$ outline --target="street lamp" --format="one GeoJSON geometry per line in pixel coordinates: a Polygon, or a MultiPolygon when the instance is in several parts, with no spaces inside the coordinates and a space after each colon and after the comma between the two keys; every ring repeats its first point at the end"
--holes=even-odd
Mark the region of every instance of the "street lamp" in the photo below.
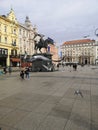
{"type": "Polygon", "coordinates": [[[98,38],[98,27],[95,31],[95,34],[98,38]]]}

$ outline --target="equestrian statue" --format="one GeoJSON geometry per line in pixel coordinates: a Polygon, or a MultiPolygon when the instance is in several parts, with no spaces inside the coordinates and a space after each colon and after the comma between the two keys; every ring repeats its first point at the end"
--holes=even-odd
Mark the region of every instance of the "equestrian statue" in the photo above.
{"type": "Polygon", "coordinates": [[[43,48],[47,49],[46,50],[47,53],[48,44],[54,44],[54,41],[50,38],[48,36],[48,38],[44,40],[43,36],[44,38],[44,36],[40,34],[36,34],[34,38],[35,44],[35,48],[34,48],[36,51],[36,53],[38,49],[41,53],[42,53],[41,49],[43,48]]]}

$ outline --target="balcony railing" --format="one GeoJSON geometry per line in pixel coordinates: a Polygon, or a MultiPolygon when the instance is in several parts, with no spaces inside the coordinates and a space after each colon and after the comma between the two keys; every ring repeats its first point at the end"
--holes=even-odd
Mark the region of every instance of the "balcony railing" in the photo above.
{"type": "Polygon", "coordinates": [[[11,46],[16,46],[16,42],[15,42],[11,44],[13,45],[11,46]]]}

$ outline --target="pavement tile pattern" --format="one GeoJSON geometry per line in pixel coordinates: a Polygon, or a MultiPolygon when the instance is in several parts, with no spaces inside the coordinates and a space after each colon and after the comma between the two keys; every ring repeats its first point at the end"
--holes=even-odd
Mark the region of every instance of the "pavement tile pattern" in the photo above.
{"type": "Polygon", "coordinates": [[[98,130],[98,67],[96,66],[83,66],[85,67],[78,66],[78,67],[77,71],[74,71],[72,67],[68,66],[63,67],[59,67],[59,71],[51,72],[36,72],[38,73],[32,72],[30,74],[30,78],[29,80],[25,79],[25,80],[20,79],[19,74],[19,72],[13,72],[11,75],[7,74],[2,76],[1,74],[0,79],[0,130],[98,130]],[[74,93],[78,90],[82,91],[83,97],[79,94],[74,93]]]}

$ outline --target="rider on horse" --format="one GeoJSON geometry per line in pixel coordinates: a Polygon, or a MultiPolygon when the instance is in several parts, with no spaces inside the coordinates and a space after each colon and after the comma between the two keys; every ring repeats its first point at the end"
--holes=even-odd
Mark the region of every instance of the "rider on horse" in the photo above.
{"type": "Polygon", "coordinates": [[[53,44],[53,40],[52,42],[51,39],[48,38],[44,40],[43,36],[44,38],[44,36],[39,34],[38,33],[34,39],[35,43],[35,50],[37,51],[38,48],[41,53],[41,48],[45,48],[47,52],[48,43],[49,44],[53,44]]]}

